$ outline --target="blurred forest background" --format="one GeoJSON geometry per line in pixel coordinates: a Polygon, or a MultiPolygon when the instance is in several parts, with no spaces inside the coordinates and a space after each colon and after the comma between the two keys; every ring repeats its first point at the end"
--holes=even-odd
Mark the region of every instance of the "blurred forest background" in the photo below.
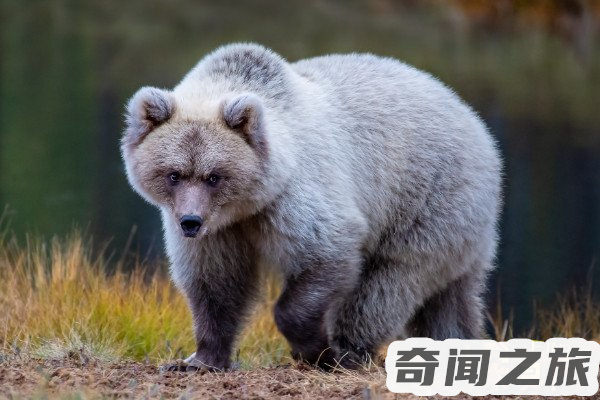
{"type": "Polygon", "coordinates": [[[67,0],[0,0],[0,208],[9,205],[10,227],[19,237],[65,235],[77,226],[92,236],[99,249],[109,240],[109,251],[127,251],[145,257],[162,257],[162,241],[159,214],[129,189],[120,160],[118,142],[123,126],[123,110],[126,100],[142,85],[172,87],[204,54],[223,44],[235,41],[256,41],[274,49],[290,61],[333,52],[367,52],[396,57],[436,75],[455,90],[482,115],[498,142],[506,162],[505,205],[502,217],[498,267],[490,284],[489,303],[493,308],[499,298],[506,313],[514,309],[516,330],[530,326],[534,300],[547,305],[568,288],[590,286],[599,274],[597,258],[600,254],[600,0],[493,0],[404,1],[382,0],[195,1],[179,0],[85,1],[67,0]]]}

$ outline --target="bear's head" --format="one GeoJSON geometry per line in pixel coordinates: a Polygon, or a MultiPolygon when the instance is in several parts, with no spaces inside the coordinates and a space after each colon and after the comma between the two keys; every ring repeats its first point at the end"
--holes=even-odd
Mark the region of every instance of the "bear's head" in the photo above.
{"type": "Polygon", "coordinates": [[[129,182],[140,195],[169,215],[173,222],[180,225],[182,234],[187,237],[199,237],[240,220],[255,213],[269,201],[267,162],[269,158],[269,148],[266,138],[263,104],[258,96],[248,93],[227,96],[218,102],[212,116],[197,116],[192,112],[179,112],[178,99],[173,92],[154,88],[146,87],[139,90],[128,103],[126,115],[126,129],[121,142],[121,148],[129,182]]]}

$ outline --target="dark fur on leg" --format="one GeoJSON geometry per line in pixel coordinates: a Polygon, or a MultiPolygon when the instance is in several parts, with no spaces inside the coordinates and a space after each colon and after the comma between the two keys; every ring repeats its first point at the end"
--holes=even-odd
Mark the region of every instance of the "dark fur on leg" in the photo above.
{"type": "Polygon", "coordinates": [[[339,305],[344,296],[355,283],[356,274],[350,273],[345,274],[337,279],[328,278],[328,268],[324,266],[318,266],[305,271],[298,276],[288,279],[283,292],[277,302],[274,312],[275,321],[279,329],[289,342],[292,348],[292,354],[295,359],[304,361],[328,369],[335,366],[334,353],[329,346],[328,337],[325,322],[325,315],[339,305]]]}
{"type": "Polygon", "coordinates": [[[436,340],[444,340],[449,338],[468,339],[474,339],[481,338],[483,334],[483,323],[481,294],[484,289],[484,276],[475,274],[468,274],[450,283],[446,289],[429,298],[412,319],[409,325],[409,334],[414,337],[427,337],[436,340]]]}
{"type": "Polygon", "coordinates": [[[195,265],[190,266],[185,272],[190,279],[186,279],[183,289],[187,297],[193,318],[196,342],[196,352],[182,363],[175,369],[189,371],[197,369],[219,371],[229,369],[233,345],[242,323],[255,300],[259,282],[259,272],[256,265],[254,251],[244,240],[243,235],[221,232],[212,236],[205,244],[207,251],[199,252],[195,265]]]}

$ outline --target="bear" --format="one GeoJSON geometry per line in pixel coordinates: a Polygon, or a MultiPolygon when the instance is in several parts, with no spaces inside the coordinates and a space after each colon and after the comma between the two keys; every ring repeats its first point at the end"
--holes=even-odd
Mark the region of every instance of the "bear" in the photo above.
{"type": "Polygon", "coordinates": [[[168,370],[231,369],[231,356],[236,338],[260,291],[262,270],[271,270],[281,279],[282,289],[273,311],[275,323],[290,345],[293,358],[324,368],[355,368],[376,357],[378,349],[394,340],[415,336],[437,339],[482,337],[486,277],[494,267],[501,192],[502,164],[497,145],[479,116],[445,85],[431,75],[395,59],[368,54],[328,55],[291,62],[260,44],[238,43],[223,46],[203,57],[173,90],[142,86],[128,102],[121,151],[129,183],[145,199],[160,210],[172,279],[189,301],[197,349],[186,361],[167,366],[168,370]]]}

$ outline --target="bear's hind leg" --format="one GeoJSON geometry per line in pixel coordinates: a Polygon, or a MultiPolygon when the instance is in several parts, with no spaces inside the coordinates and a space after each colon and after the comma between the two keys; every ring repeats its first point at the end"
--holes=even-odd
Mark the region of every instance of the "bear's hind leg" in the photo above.
{"type": "Polygon", "coordinates": [[[342,262],[329,265],[316,265],[287,280],[282,293],[275,306],[274,315],[277,327],[286,338],[291,346],[294,359],[301,360],[327,368],[334,366],[333,353],[329,347],[327,332],[325,324],[326,314],[335,310],[351,289],[355,286],[358,275],[358,269],[352,267],[339,269],[338,266],[348,262],[342,262]]]}
{"type": "Polygon", "coordinates": [[[405,335],[405,326],[415,312],[419,305],[423,303],[425,297],[419,274],[411,273],[409,268],[402,268],[396,258],[372,257],[365,265],[361,278],[359,286],[351,293],[347,297],[336,313],[330,315],[327,322],[330,345],[334,351],[336,360],[340,365],[346,368],[356,368],[368,361],[374,356],[379,346],[405,335]]]}
{"type": "Polygon", "coordinates": [[[474,339],[482,337],[483,331],[483,307],[481,295],[484,289],[485,274],[480,271],[465,274],[451,283],[442,291],[429,298],[411,320],[408,331],[412,337],[427,337],[436,340],[444,340],[449,338],[468,339],[474,339]]]}

